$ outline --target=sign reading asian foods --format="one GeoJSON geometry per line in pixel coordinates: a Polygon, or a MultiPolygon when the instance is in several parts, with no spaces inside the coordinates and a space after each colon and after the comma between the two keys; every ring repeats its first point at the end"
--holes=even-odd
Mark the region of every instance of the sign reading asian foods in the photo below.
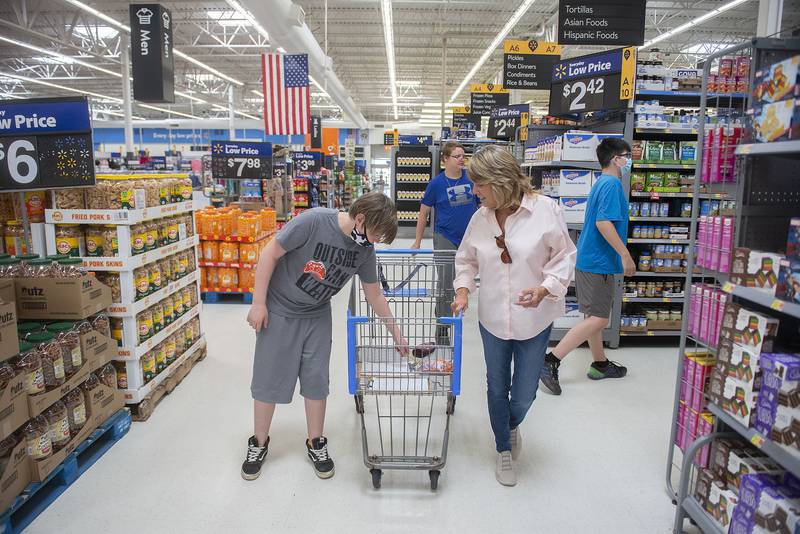
{"type": "Polygon", "coordinates": [[[550,89],[552,66],[560,59],[561,47],[556,43],[545,42],[533,40],[505,40],[504,45],[503,80],[504,87],[508,89],[550,89]]]}
{"type": "Polygon", "coordinates": [[[605,0],[601,2],[596,0],[559,0],[558,25],[558,43],[580,45],[609,45],[613,46],[640,45],[644,43],[646,0],[605,0]]]}
{"type": "Polygon", "coordinates": [[[605,109],[620,109],[628,107],[634,92],[636,53],[635,46],[583,56],[557,62],[553,67],[549,106],[549,113],[556,116],[583,113],[605,109]]]}
{"type": "Polygon", "coordinates": [[[521,126],[527,126],[529,118],[529,104],[520,104],[503,107],[494,108],[488,124],[487,137],[495,139],[504,140],[514,139],[517,128],[521,126]]]}
{"type": "Polygon", "coordinates": [[[133,96],[137,101],[156,103],[171,103],[175,102],[174,91],[174,67],[171,12],[159,4],[130,4],[129,9],[131,32],[130,43],[133,81],[133,96]]]}
{"type": "Polygon", "coordinates": [[[500,106],[507,106],[509,103],[510,92],[501,85],[497,84],[471,84],[470,88],[471,96],[471,109],[472,114],[482,116],[490,116],[492,108],[500,106]]]}
{"type": "Polygon", "coordinates": [[[229,179],[265,179],[271,177],[273,152],[271,143],[263,142],[217,141],[211,141],[212,165],[212,174],[214,178],[229,179]]]}

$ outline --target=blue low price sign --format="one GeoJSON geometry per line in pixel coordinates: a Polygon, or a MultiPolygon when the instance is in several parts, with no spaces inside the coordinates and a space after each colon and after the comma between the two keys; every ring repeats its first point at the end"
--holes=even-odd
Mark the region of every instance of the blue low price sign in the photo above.
{"type": "Polygon", "coordinates": [[[529,121],[529,104],[518,104],[514,105],[493,108],[491,114],[488,125],[487,137],[502,140],[514,139],[517,128],[521,126],[527,126],[529,121]]]}
{"type": "Polygon", "coordinates": [[[398,139],[398,146],[407,146],[420,145],[429,146],[433,144],[433,140],[432,136],[406,135],[400,135],[398,139]]]}
{"type": "Polygon", "coordinates": [[[301,173],[318,173],[321,169],[321,154],[317,152],[306,152],[303,151],[299,152],[291,152],[291,158],[294,164],[295,171],[301,173]]]}
{"type": "Polygon", "coordinates": [[[0,101],[0,191],[16,191],[53,188],[90,186],[95,185],[95,171],[88,100],[84,97],[58,98],[0,101]]]}
{"type": "Polygon", "coordinates": [[[212,174],[214,178],[225,179],[262,179],[271,178],[273,152],[271,143],[259,142],[216,141],[211,141],[212,165],[212,174]]]}
{"type": "Polygon", "coordinates": [[[636,47],[627,47],[615,50],[583,56],[557,62],[553,67],[549,106],[550,115],[561,115],[583,113],[592,111],[627,108],[633,96],[636,67],[636,47]]]}

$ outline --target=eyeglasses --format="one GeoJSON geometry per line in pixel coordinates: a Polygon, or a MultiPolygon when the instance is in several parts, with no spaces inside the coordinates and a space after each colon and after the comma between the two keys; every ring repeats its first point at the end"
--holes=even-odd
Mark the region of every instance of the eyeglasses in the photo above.
{"type": "Polygon", "coordinates": [[[458,159],[462,160],[465,159],[465,155],[464,154],[461,154],[457,155],[451,155],[448,157],[450,157],[454,159],[458,159]]]}
{"type": "Polygon", "coordinates": [[[503,233],[499,236],[495,236],[495,241],[497,247],[502,249],[500,256],[501,262],[504,264],[512,264],[512,259],[505,243],[505,238],[503,233]]]}
{"type": "Polygon", "coordinates": [[[622,157],[629,158],[633,155],[629,152],[627,153],[625,153],[617,155],[617,157],[622,157]]]}

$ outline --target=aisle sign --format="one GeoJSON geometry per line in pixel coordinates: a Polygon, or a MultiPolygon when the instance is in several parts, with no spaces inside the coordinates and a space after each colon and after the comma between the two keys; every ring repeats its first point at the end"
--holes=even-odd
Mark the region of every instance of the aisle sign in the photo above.
{"type": "Polygon", "coordinates": [[[322,130],[321,117],[317,116],[311,116],[311,143],[310,147],[313,149],[322,149],[322,130]]]}
{"type": "Polygon", "coordinates": [[[504,45],[503,80],[504,87],[510,89],[550,89],[552,68],[555,62],[560,59],[561,49],[557,43],[543,42],[532,40],[505,40],[504,45]]]}
{"type": "Polygon", "coordinates": [[[153,103],[174,103],[174,65],[171,22],[171,12],[159,4],[131,4],[129,8],[132,70],[133,80],[133,95],[135,100],[153,103]]]}
{"type": "Polygon", "coordinates": [[[527,126],[529,118],[529,104],[520,104],[503,107],[494,108],[488,124],[487,138],[500,139],[505,140],[514,139],[516,130],[519,126],[527,126]]]}
{"type": "Polygon", "coordinates": [[[220,179],[261,179],[270,178],[270,171],[272,167],[272,144],[265,142],[213,141],[211,145],[212,161],[212,177],[220,179]]]}
{"type": "Polygon", "coordinates": [[[321,154],[317,152],[292,152],[291,157],[296,172],[311,173],[318,173],[321,169],[321,154]]]}
{"type": "Polygon", "coordinates": [[[398,141],[398,146],[429,146],[433,144],[433,140],[432,136],[418,135],[400,135],[398,141]]]}
{"type": "Polygon", "coordinates": [[[627,107],[633,96],[636,58],[635,46],[579,57],[557,62],[553,68],[549,107],[550,115],[574,114],[606,109],[622,109],[627,107]]]}
{"type": "Polygon", "coordinates": [[[272,175],[272,179],[282,180],[286,175],[286,163],[282,160],[273,162],[272,175]]]}
{"type": "Polygon", "coordinates": [[[397,146],[398,142],[398,130],[388,130],[384,132],[384,146],[397,146]]]}
{"type": "Polygon", "coordinates": [[[644,39],[646,0],[605,0],[601,2],[594,0],[559,0],[558,31],[558,43],[563,44],[590,45],[643,45],[644,39]]]}
{"type": "Polygon", "coordinates": [[[490,116],[492,108],[502,106],[507,106],[509,102],[510,91],[506,89],[501,85],[495,84],[471,84],[470,88],[471,96],[471,112],[476,115],[483,116],[490,116]]]}
{"type": "Polygon", "coordinates": [[[457,129],[464,128],[472,130],[476,130],[480,129],[481,123],[481,117],[478,115],[472,114],[470,107],[466,106],[464,107],[457,107],[453,108],[453,113],[452,126],[457,129]]]}
{"type": "Polygon", "coordinates": [[[4,101],[0,102],[0,191],[11,191],[95,185],[95,171],[89,107],[87,97],[67,97],[4,101]]]}

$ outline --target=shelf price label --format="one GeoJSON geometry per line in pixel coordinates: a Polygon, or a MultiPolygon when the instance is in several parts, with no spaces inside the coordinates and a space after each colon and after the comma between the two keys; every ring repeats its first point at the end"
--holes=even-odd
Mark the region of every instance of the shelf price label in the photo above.
{"type": "Polygon", "coordinates": [[[91,186],[95,184],[94,161],[88,103],[86,97],[19,100],[0,102],[0,191],[14,191],[66,187],[91,186]]]}
{"type": "Polygon", "coordinates": [[[551,115],[567,115],[607,109],[625,109],[633,98],[636,55],[634,47],[629,47],[606,52],[588,55],[556,62],[552,71],[549,111],[551,115]]]}
{"type": "Polygon", "coordinates": [[[211,145],[212,161],[212,174],[214,178],[227,179],[262,179],[269,178],[272,167],[272,143],[225,141],[212,141],[211,145]]]}
{"type": "Polygon", "coordinates": [[[752,444],[758,448],[762,447],[765,441],[764,437],[757,433],[754,433],[750,440],[752,444]]]}
{"type": "Polygon", "coordinates": [[[521,126],[527,126],[529,114],[529,104],[520,104],[503,107],[498,107],[493,109],[488,124],[487,137],[495,139],[509,140],[514,138],[517,128],[521,126]]]}

